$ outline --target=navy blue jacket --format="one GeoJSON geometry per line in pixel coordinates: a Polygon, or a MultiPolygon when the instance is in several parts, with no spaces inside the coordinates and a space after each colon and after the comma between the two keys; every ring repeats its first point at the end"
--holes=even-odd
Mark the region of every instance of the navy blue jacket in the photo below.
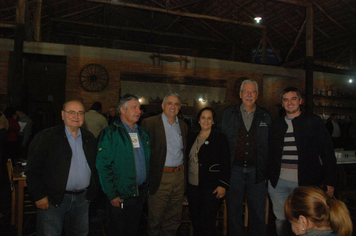
{"type": "MultiPolygon", "coordinates": [[[[298,184],[301,186],[310,185],[321,186],[322,184],[332,186],[336,186],[337,176],[337,165],[332,141],[324,124],[319,116],[302,112],[300,115],[292,120],[298,156],[298,184]]],[[[268,176],[273,187],[276,187],[280,174],[282,154],[284,142],[284,136],[288,127],[284,117],[281,117],[273,123],[270,129],[269,142],[268,176]]]]}

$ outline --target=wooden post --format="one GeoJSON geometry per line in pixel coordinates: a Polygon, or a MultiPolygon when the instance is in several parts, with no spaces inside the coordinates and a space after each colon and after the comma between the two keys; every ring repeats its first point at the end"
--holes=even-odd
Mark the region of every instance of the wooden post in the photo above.
{"type": "Polygon", "coordinates": [[[310,6],[306,8],[306,50],[305,71],[306,69],[305,76],[305,106],[306,112],[311,113],[313,113],[313,66],[314,62],[313,51],[313,11],[312,6],[310,6]]]}
{"type": "Polygon", "coordinates": [[[33,22],[34,40],[38,42],[42,41],[41,40],[41,16],[42,0],[37,0],[37,3],[35,12],[33,22]]]}

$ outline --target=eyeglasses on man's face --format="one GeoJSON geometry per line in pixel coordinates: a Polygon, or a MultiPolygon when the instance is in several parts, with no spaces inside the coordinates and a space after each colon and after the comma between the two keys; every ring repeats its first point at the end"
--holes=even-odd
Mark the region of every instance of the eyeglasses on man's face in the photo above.
{"type": "Polygon", "coordinates": [[[70,111],[62,110],[71,116],[73,116],[77,115],[81,117],[83,117],[85,113],[84,111],[80,111],[78,112],[71,110],[70,111]]]}
{"type": "Polygon", "coordinates": [[[245,94],[257,94],[257,91],[253,90],[242,90],[241,92],[245,94]]]}

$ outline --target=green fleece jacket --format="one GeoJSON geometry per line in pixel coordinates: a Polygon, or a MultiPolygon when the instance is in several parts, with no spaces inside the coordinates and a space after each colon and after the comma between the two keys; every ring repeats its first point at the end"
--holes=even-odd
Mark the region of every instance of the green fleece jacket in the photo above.
{"type": "MultiPolygon", "coordinates": [[[[118,120],[106,128],[99,134],[98,141],[98,151],[96,165],[98,172],[101,185],[104,192],[110,200],[119,197],[122,199],[138,196],[139,194],[136,175],[136,170],[133,146],[130,137],[121,120],[118,120]]],[[[145,156],[146,172],[147,174],[149,173],[150,155],[151,154],[149,137],[146,131],[142,127],[138,126],[138,131],[144,151],[145,156]]],[[[147,181],[149,179],[147,175],[147,181]]]]}

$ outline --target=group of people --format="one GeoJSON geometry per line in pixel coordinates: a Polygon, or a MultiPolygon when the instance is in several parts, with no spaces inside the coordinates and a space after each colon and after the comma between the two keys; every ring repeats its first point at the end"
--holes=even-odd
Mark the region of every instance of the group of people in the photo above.
{"type": "Polygon", "coordinates": [[[222,199],[226,198],[227,206],[229,235],[243,235],[243,202],[246,197],[249,211],[249,236],[266,235],[265,216],[266,180],[276,219],[277,235],[290,235],[292,231],[298,235],[333,235],[351,235],[352,226],[347,209],[342,202],[332,199],[336,182],[336,161],[332,141],[320,117],[306,113],[301,110],[302,99],[300,91],[292,86],[281,91],[281,102],[287,115],[273,122],[269,112],[256,104],[259,92],[257,83],[247,78],[242,83],[239,91],[241,102],[223,110],[218,118],[212,108],[206,107],[199,111],[197,118],[199,130],[190,132],[185,122],[177,117],[181,107],[178,93],[169,93],[163,98],[161,114],[143,119],[138,125],[141,115],[138,97],[128,94],[121,98],[118,108],[118,117],[101,129],[97,137],[82,127],[88,115],[80,101],[74,100],[64,103],[61,113],[64,124],[44,130],[36,135],[30,146],[26,171],[28,188],[37,205],[37,235],[61,235],[63,226],[67,235],[87,235],[89,203],[94,200],[100,185],[107,199],[107,235],[137,235],[145,201],[148,209],[147,235],[176,235],[181,222],[184,194],[187,194],[190,215],[195,235],[214,235],[217,210],[222,199]],[[342,214],[344,224],[340,224],[339,215],[342,214]],[[321,201],[320,206],[316,207],[314,201],[321,201]]]}

